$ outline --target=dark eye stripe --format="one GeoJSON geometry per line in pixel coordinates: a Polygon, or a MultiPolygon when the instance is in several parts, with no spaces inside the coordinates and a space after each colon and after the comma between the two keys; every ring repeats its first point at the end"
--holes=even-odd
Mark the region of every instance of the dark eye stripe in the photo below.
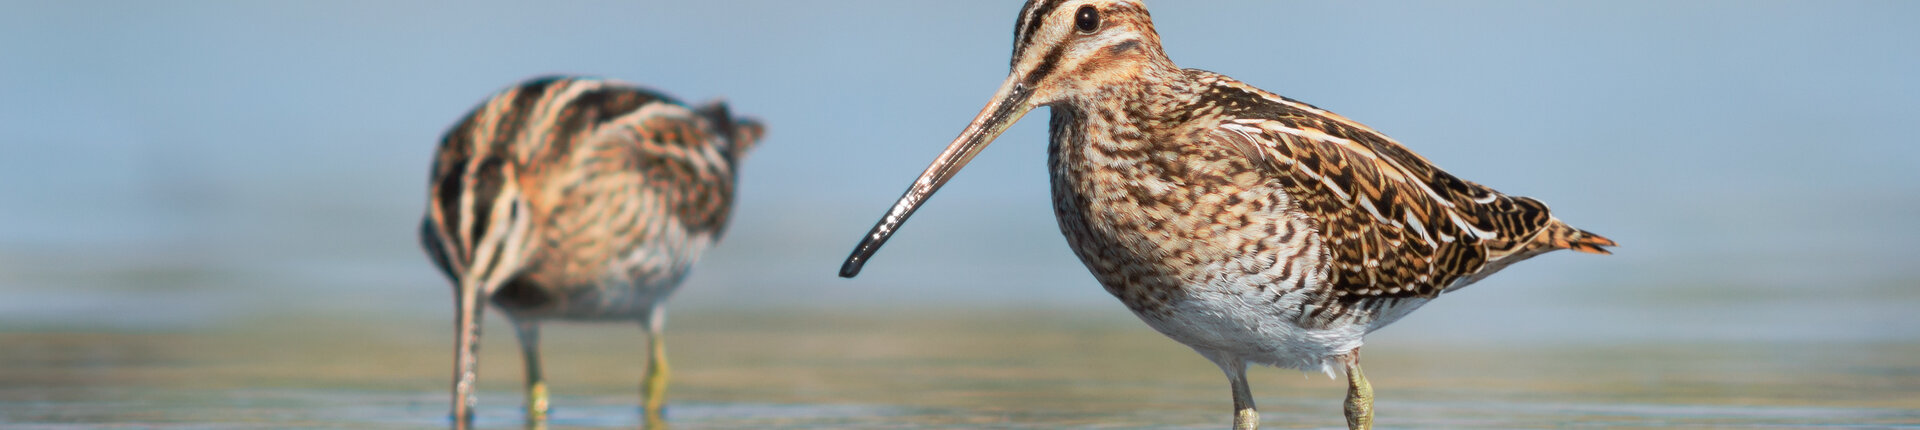
{"type": "Polygon", "coordinates": [[[1065,46],[1055,46],[1043,59],[1040,65],[1027,75],[1023,81],[1029,88],[1037,86],[1039,82],[1054,72],[1064,60],[1065,52],[1065,46]]]}

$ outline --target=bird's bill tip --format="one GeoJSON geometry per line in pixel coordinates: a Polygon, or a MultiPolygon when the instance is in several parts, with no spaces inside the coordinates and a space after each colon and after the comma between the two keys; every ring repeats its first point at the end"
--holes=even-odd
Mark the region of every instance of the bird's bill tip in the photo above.
{"type": "Polygon", "coordinates": [[[863,262],[855,258],[849,258],[843,265],[840,270],[838,276],[842,278],[851,279],[857,276],[863,265],[863,262]]]}
{"type": "Polygon", "coordinates": [[[861,244],[857,247],[853,254],[846,259],[839,272],[839,277],[850,279],[855,277],[859,274],[867,260],[877,251],[877,247],[869,247],[868,244],[872,242],[868,240],[863,240],[861,244]]]}

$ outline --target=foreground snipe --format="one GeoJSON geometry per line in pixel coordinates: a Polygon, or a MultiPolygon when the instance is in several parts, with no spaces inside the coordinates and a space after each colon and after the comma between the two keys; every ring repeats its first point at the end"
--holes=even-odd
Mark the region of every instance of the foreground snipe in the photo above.
{"type": "Polygon", "coordinates": [[[1537,200],[1503,194],[1447,173],[1387,137],[1359,123],[1210,72],[1176,67],[1166,56],[1144,6],[1136,0],[1030,0],[1017,20],[1011,73],[994,98],[907,191],[849,257],[840,275],[851,278],[913,211],[993,139],[1034,107],[1052,106],[1049,157],[1055,212],[1070,246],[1104,287],[1149,325],[1214,361],[1226,374],[1233,390],[1236,429],[1255,428],[1258,422],[1244,374],[1249,363],[1324,371],[1343,366],[1351,383],[1345,411],[1351,428],[1371,427],[1371,390],[1357,364],[1362,335],[1393,322],[1439,294],[1466,286],[1520,260],[1562,248],[1602,254],[1614,242],[1561,223],[1537,200]]]}
{"type": "Polygon", "coordinates": [[[646,417],[650,423],[660,422],[668,369],[663,346],[664,302],[702,253],[723,234],[731,208],[738,162],[764,133],[758,122],[733,117],[719,101],[693,109],[663,94],[608,80],[556,77],[531,80],[500,92],[474,110],[447,133],[435,157],[422,236],[426,251],[455,285],[456,323],[453,414],[457,428],[466,428],[471,421],[483,298],[492,301],[516,326],[526,365],[528,420],[543,422],[549,402],[538,359],[538,323],[547,319],[638,321],[648,332],[650,356],[643,384],[646,417]]]}

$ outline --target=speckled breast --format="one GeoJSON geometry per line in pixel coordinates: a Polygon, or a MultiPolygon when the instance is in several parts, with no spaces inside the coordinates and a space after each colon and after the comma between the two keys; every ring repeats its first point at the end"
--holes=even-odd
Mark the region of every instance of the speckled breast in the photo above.
{"type": "Polygon", "coordinates": [[[1080,116],[1069,108],[1055,107],[1050,160],[1056,213],[1062,230],[1074,251],[1108,290],[1142,316],[1168,311],[1170,302],[1205,294],[1225,294],[1277,304],[1286,293],[1310,291],[1325,275],[1328,260],[1308,217],[1291,209],[1291,200],[1231,145],[1217,144],[1204,136],[1207,124],[1190,124],[1175,130],[1144,130],[1134,124],[1117,124],[1080,116]]]}

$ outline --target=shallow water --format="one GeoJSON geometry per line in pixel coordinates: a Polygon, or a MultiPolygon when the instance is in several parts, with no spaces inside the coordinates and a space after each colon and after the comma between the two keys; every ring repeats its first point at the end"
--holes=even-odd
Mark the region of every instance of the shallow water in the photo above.
{"type": "MultiPolygon", "coordinates": [[[[1225,379],[1204,359],[1119,314],[1094,312],[1002,311],[768,311],[736,311],[679,312],[668,336],[675,370],[668,419],[673,428],[1223,428],[1230,420],[1225,379]]],[[[1905,344],[1639,344],[1562,346],[1466,344],[1401,339],[1368,346],[1365,364],[1378,393],[1378,424],[1383,428],[1920,428],[1920,346],[1905,344]]],[[[183,332],[0,332],[0,423],[11,429],[61,429],[130,426],[148,428],[430,428],[446,426],[449,330],[437,321],[283,315],[219,329],[183,332]]],[[[551,429],[636,427],[643,338],[637,328],[623,325],[558,325],[546,331],[550,383],[555,394],[551,429]]],[[[1340,428],[1343,383],[1321,375],[1260,368],[1254,374],[1254,390],[1266,428],[1340,428]]],[[[494,320],[483,348],[479,425],[483,428],[521,428],[519,362],[508,329],[494,320]]]]}
{"type": "MultiPolygon", "coordinates": [[[[1227,384],[1208,361],[1142,326],[1099,287],[1059,237],[1046,184],[1044,113],[1016,125],[925,208],[856,281],[832,277],[846,251],[1005,77],[1012,4],[976,2],[481,2],[465,8],[391,1],[373,13],[361,2],[200,2],[99,7],[97,2],[5,2],[0,13],[0,199],[0,430],[96,428],[444,428],[451,343],[449,287],[419,252],[416,234],[432,146],[453,120],[487,93],[528,75],[579,73],[633,80],[693,100],[726,96],[737,112],[767,119],[772,133],[742,169],[739,206],[727,235],[673,300],[671,423],[678,428],[1226,428],[1227,384]]],[[[1431,305],[1368,339],[1367,370],[1378,391],[1381,428],[1879,428],[1920,426],[1920,274],[1909,244],[1920,243],[1920,148],[1907,125],[1920,107],[1920,56],[1910,55],[1920,2],[1216,2],[1154,2],[1155,24],[1181,65],[1215,70],[1372,124],[1462,177],[1551,203],[1560,217],[1623,243],[1616,256],[1544,255],[1431,305]],[[1231,25],[1275,16],[1283,26],[1231,25]]],[[[546,331],[556,428],[635,427],[642,340],[635,326],[566,326],[546,331]]],[[[1340,428],[1340,380],[1261,368],[1253,386],[1267,428],[1340,428]]],[[[494,316],[486,340],[479,421],[486,428],[520,428],[519,362],[510,331],[494,316]]]]}

